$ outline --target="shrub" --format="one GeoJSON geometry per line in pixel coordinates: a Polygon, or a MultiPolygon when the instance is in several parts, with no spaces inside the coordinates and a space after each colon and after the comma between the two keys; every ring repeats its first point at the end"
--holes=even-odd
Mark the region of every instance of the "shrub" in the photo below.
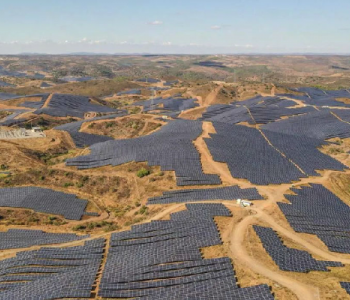
{"type": "Polygon", "coordinates": [[[71,182],[66,182],[65,184],[64,182],[64,187],[68,187],[73,186],[75,185],[71,182]]]}
{"type": "Polygon", "coordinates": [[[86,226],[84,225],[78,225],[72,228],[75,232],[76,231],[85,230],[86,228],[86,226]]]}
{"type": "Polygon", "coordinates": [[[2,169],[0,170],[7,170],[9,167],[5,164],[1,164],[0,168],[2,169]]]}
{"type": "Polygon", "coordinates": [[[77,182],[79,183],[76,183],[76,186],[79,188],[81,188],[85,185],[81,182],[77,182]]]}
{"type": "Polygon", "coordinates": [[[140,210],[139,209],[140,214],[145,214],[147,212],[148,208],[146,206],[142,206],[140,210]]]}
{"type": "Polygon", "coordinates": [[[140,178],[142,178],[149,175],[150,173],[150,171],[144,168],[140,169],[137,173],[137,176],[140,178]]]}

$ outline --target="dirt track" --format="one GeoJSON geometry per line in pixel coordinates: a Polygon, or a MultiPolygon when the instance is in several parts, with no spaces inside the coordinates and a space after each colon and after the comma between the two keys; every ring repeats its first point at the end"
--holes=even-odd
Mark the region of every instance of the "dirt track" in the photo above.
{"type": "MultiPolygon", "coordinates": [[[[215,133],[215,129],[210,122],[203,122],[203,133],[194,143],[200,154],[204,173],[216,174],[219,175],[224,185],[238,185],[242,188],[247,188],[256,187],[260,194],[267,198],[263,201],[254,201],[254,206],[245,210],[249,213],[240,220],[232,229],[227,237],[230,247],[231,256],[235,260],[240,262],[247,268],[281,285],[294,293],[299,299],[306,300],[320,300],[318,288],[312,285],[306,284],[300,280],[296,279],[277,271],[272,270],[262,261],[256,259],[248,251],[245,239],[249,228],[254,224],[262,221],[279,233],[305,248],[309,253],[321,257],[326,260],[339,261],[345,264],[350,264],[350,255],[337,255],[321,247],[312,240],[308,240],[301,234],[296,233],[292,230],[286,224],[282,224],[269,213],[269,210],[274,209],[277,201],[282,201],[286,192],[292,187],[292,184],[275,185],[267,186],[255,186],[246,180],[233,178],[227,164],[215,162],[210,153],[205,142],[204,138],[210,138],[210,133],[215,133]]],[[[164,219],[174,212],[184,208],[184,204],[175,204],[166,208],[145,222],[164,219]]],[[[311,183],[325,183],[333,172],[329,171],[322,173],[322,177],[310,177],[301,179],[296,185],[311,183]]],[[[200,97],[197,98],[202,108],[208,106],[215,101],[215,99],[222,86],[217,86],[204,100],[200,97]]],[[[1,252],[0,258],[9,257],[20,251],[37,249],[42,246],[37,246],[26,249],[10,250],[1,252]]],[[[83,243],[83,241],[55,245],[52,247],[66,247],[78,245],[83,243]]],[[[103,233],[91,236],[88,240],[103,237],[110,238],[110,233],[103,233]]],[[[228,207],[238,207],[231,201],[220,201],[228,207]]],[[[140,194],[137,183],[135,181],[135,190],[136,198],[140,198],[140,194]]],[[[108,219],[108,216],[104,215],[100,219],[108,219]]],[[[273,89],[270,94],[275,94],[273,89]]],[[[350,174],[350,170],[345,173],[350,174]]]]}
{"type": "MultiPolygon", "coordinates": [[[[273,207],[278,201],[282,201],[286,192],[291,188],[292,184],[286,184],[274,186],[261,186],[257,187],[260,194],[265,196],[268,199],[264,201],[255,201],[255,205],[249,209],[251,214],[242,219],[233,229],[228,238],[232,255],[236,259],[252,270],[276,282],[292,291],[300,299],[311,299],[316,300],[320,299],[318,288],[304,283],[280,273],[269,269],[263,262],[259,262],[250,255],[247,250],[244,239],[250,227],[260,221],[266,223],[276,231],[301,245],[311,254],[317,255],[326,260],[339,261],[345,264],[350,264],[350,257],[347,255],[337,255],[321,248],[316,244],[311,241],[306,240],[303,236],[294,232],[291,228],[287,228],[278,223],[266,210],[273,207]]],[[[204,122],[203,127],[203,133],[201,137],[194,142],[201,156],[204,173],[213,173],[219,175],[224,184],[239,184],[242,188],[253,187],[250,183],[233,178],[226,164],[219,163],[214,161],[209,151],[203,138],[210,138],[209,133],[216,133],[211,123],[204,122]]],[[[315,177],[303,178],[296,185],[312,183],[317,183],[324,184],[333,172],[327,171],[322,173],[322,177],[315,177]]],[[[231,202],[223,202],[227,206],[237,206],[231,202]]]]}
{"type": "Polygon", "coordinates": [[[239,223],[234,229],[231,236],[230,241],[230,247],[234,257],[249,268],[262,275],[286,287],[294,293],[299,299],[308,300],[319,300],[319,294],[317,288],[310,286],[304,284],[291,278],[282,275],[269,269],[264,265],[260,262],[251,257],[244,246],[244,238],[247,228],[253,223],[256,216],[249,216],[239,223]]]}

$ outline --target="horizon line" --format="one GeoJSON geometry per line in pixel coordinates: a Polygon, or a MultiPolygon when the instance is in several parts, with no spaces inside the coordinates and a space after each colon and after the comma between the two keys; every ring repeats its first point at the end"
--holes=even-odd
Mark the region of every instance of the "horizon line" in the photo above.
{"type": "Polygon", "coordinates": [[[273,52],[269,53],[253,52],[245,53],[247,52],[235,53],[167,53],[145,52],[129,52],[131,53],[124,52],[116,53],[94,52],[79,52],[55,53],[23,52],[14,54],[6,53],[0,53],[0,56],[39,56],[43,55],[50,56],[61,56],[65,55],[76,56],[86,56],[90,55],[101,56],[143,56],[147,55],[162,56],[210,56],[208,55],[225,56],[243,55],[247,56],[258,55],[264,56],[271,55],[281,56],[292,55],[302,55],[306,56],[310,55],[333,56],[350,56],[350,53],[343,53],[321,52],[273,52]]]}

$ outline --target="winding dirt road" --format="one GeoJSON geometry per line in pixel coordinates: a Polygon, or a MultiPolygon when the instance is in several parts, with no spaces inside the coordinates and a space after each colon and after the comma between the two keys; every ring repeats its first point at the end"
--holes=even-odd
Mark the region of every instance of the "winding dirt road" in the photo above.
{"type": "Polygon", "coordinates": [[[237,225],[235,227],[232,233],[230,240],[230,249],[234,257],[246,266],[252,270],[278,283],[292,291],[299,299],[306,300],[319,300],[319,293],[317,288],[307,285],[296,280],[273,271],[269,269],[264,265],[249,255],[244,245],[244,239],[247,228],[253,223],[255,218],[257,215],[253,216],[248,216],[237,225]]]}
{"type": "MultiPolygon", "coordinates": [[[[243,217],[238,224],[233,226],[227,237],[232,258],[241,263],[247,268],[275,282],[291,291],[301,300],[320,300],[318,288],[286,275],[284,273],[272,270],[262,261],[257,260],[249,253],[245,239],[248,231],[252,225],[261,222],[268,224],[273,230],[298,244],[303,246],[309,253],[321,257],[326,260],[339,261],[345,264],[350,264],[350,255],[337,255],[317,246],[289,228],[285,227],[278,222],[267,212],[269,208],[273,208],[277,202],[285,198],[283,195],[292,187],[292,183],[275,186],[260,186],[256,187],[261,195],[264,195],[266,199],[262,201],[254,201],[254,206],[246,209],[251,213],[243,217]]],[[[200,154],[204,173],[217,174],[221,179],[224,185],[238,185],[242,188],[251,188],[256,186],[245,180],[233,178],[227,164],[219,163],[213,160],[205,142],[205,138],[210,138],[210,133],[215,133],[215,129],[210,122],[203,122],[203,133],[194,143],[200,154]]],[[[188,94],[198,99],[201,108],[211,105],[215,100],[223,85],[218,85],[205,99],[191,94],[190,90],[188,94]]],[[[168,217],[170,214],[183,208],[185,204],[175,204],[166,208],[151,218],[147,221],[158,220],[168,217]]],[[[84,240],[62,244],[50,245],[52,247],[68,247],[82,244],[85,241],[95,239],[101,237],[106,237],[108,242],[111,233],[101,233],[84,240]]],[[[323,177],[310,177],[301,179],[297,184],[322,183],[329,177],[332,172],[328,171],[323,173],[323,177]]],[[[24,249],[1,251],[0,258],[4,258],[12,256],[18,252],[37,249],[43,246],[36,246],[24,249]]],[[[239,207],[233,201],[218,201],[229,207],[239,207]]],[[[275,94],[275,86],[271,91],[271,95],[275,94]]],[[[104,215],[100,218],[107,219],[109,215],[104,215]]],[[[105,260],[100,269],[103,271],[105,260]]],[[[350,170],[345,173],[350,174],[350,170]]]]}

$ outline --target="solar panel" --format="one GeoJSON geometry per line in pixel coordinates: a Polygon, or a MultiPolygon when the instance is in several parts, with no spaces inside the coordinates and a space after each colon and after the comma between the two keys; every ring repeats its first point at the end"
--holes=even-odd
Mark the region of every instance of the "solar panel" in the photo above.
{"type": "Polygon", "coordinates": [[[127,140],[118,140],[108,141],[104,143],[95,144],[90,147],[91,151],[90,155],[73,158],[67,160],[67,165],[72,166],[76,166],[80,169],[84,169],[110,165],[117,166],[131,161],[142,162],[147,161],[149,165],[154,166],[160,165],[163,171],[175,171],[177,178],[177,184],[181,186],[190,185],[205,185],[220,184],[220,178],[216,175],[203,173],[199,154],[192,142],[202,133],[202,123],[197,121],[183,120],[176,120],[169,123],[156,132],[149,135],[127,140]]]}
{"type": "Polygon", "coordinates": [[[285,246],[277,234],[270,228],[253,225],[254,229],[261,241],[264,248],[281,270],[286,271],[307,273],[311,271],[329,271],[327,267],[343,267],[343,264],[339,262],[329,261],[319,261],[313,258],[308,252],[292,248],[285,246]]]}
{"type": "Polygon", "coordinates": [[[74,194],[67,194],[49,189],[47,189],[36,187],[13,187],[9,188],[0,188],[0,206],[5,207],[11,207],[33,209],[34,211],[52,214],[62,215],[65,219],[80,220],[89,201],[78,199],[74,194]]]}
{"type": "Polygon", "coordinates": [[[264,199],[258,192],[255,188],[246,189],[242,189],[238,186],[231,186],[229,187],[218,188],[204,189],[190,189],[174,191],[165,192],[162,196],[148,199],[148,204],[163,204],[174,203],[189,202],[209,200],[233,200],[242,199],[255,200],[259,200],[264,199]]]}
{"type": "Polygon", "coordinates": [[[112,119],[124,116],[128,113],[125,111],[120,111],[119,113],[107,115],[106,116],[98,117],[90,119],[87,119],[80,121],[69,123],[55,127],[54,129],[68,132],[71,136],[77,148],[83,148],[94,144],[112,140],[114,139],[108,136],[92,134],[85,133],[80,131],[81,126],[86,122],[90,122],[94,121],[112,119]]]}
{"type": "Polygon", "coordinates": [[[99,105],[92,103],[88,97],[76,95],[66,94],[53,94],[53,95],[47,107],[38,109],[34,112],[37,114],[46,114],[51,116],[60,117],[65,117],[69,116],[73,117],[84,118],[85,113],[89,112],[104,113],[115,113],[116,110],[106,106],[99,105]]]}
{"type": "Polygon", "coordinates": [[[0,283],[0,299],[7,300],[28,299],[32,300],[43,299],[80,298],[90,298],[94,283],[102,260],[103,248],[105,243],[105,239],[96,239],[85,243],[83,246],[64,248],[42,248],[38,250],[22,252],[17,253],[16,257],[7,259],[0,261],[0,268],[1,272],[0,283]]]}
{"type": "Polygon", "coordinates": [[[112,234],[108,256],[99,288],[99,296],[106,298],[166,299],[233,299],[254,299],[255,295],[259,299],[274,299],[267,285],[262,285],[239,289],[232,266],[231,260],[227,257],[211,259],[203,259],[199,249],[211,245],[221,244],[220,236],[213,218],[217,216],[231,216],[230,212],[223,204],[186,204],[187,210],[171,214],[171,220],[165,221],[156,221],[135,226],[129,231],[112,234]]]}
{"type": "Polygon", "coordinates": [[[345,253],[350,253],[350,221],[348,217],[350,212],[349,206],[327,189],[321,185],[311,183],[311,187],[304,187],[300,189],[291,189],[297,195],[284,195],[292,204],[281,203],[277,203],[293,229],[298,232],[302,232],[317,235],[326,245],[330,251],[345,253]]]}
{"type": "Polygon", "coordinates": [[[69,242],[84,239],[89,237],[89,235],[79,236],[74,234],[58,233],[47,233],[40,230],[32,230],[14,229],[10,229],[6,232],[0,232],[0,250],[30,247],[36,245],[53,244],[57,244],[69,242]]]}

